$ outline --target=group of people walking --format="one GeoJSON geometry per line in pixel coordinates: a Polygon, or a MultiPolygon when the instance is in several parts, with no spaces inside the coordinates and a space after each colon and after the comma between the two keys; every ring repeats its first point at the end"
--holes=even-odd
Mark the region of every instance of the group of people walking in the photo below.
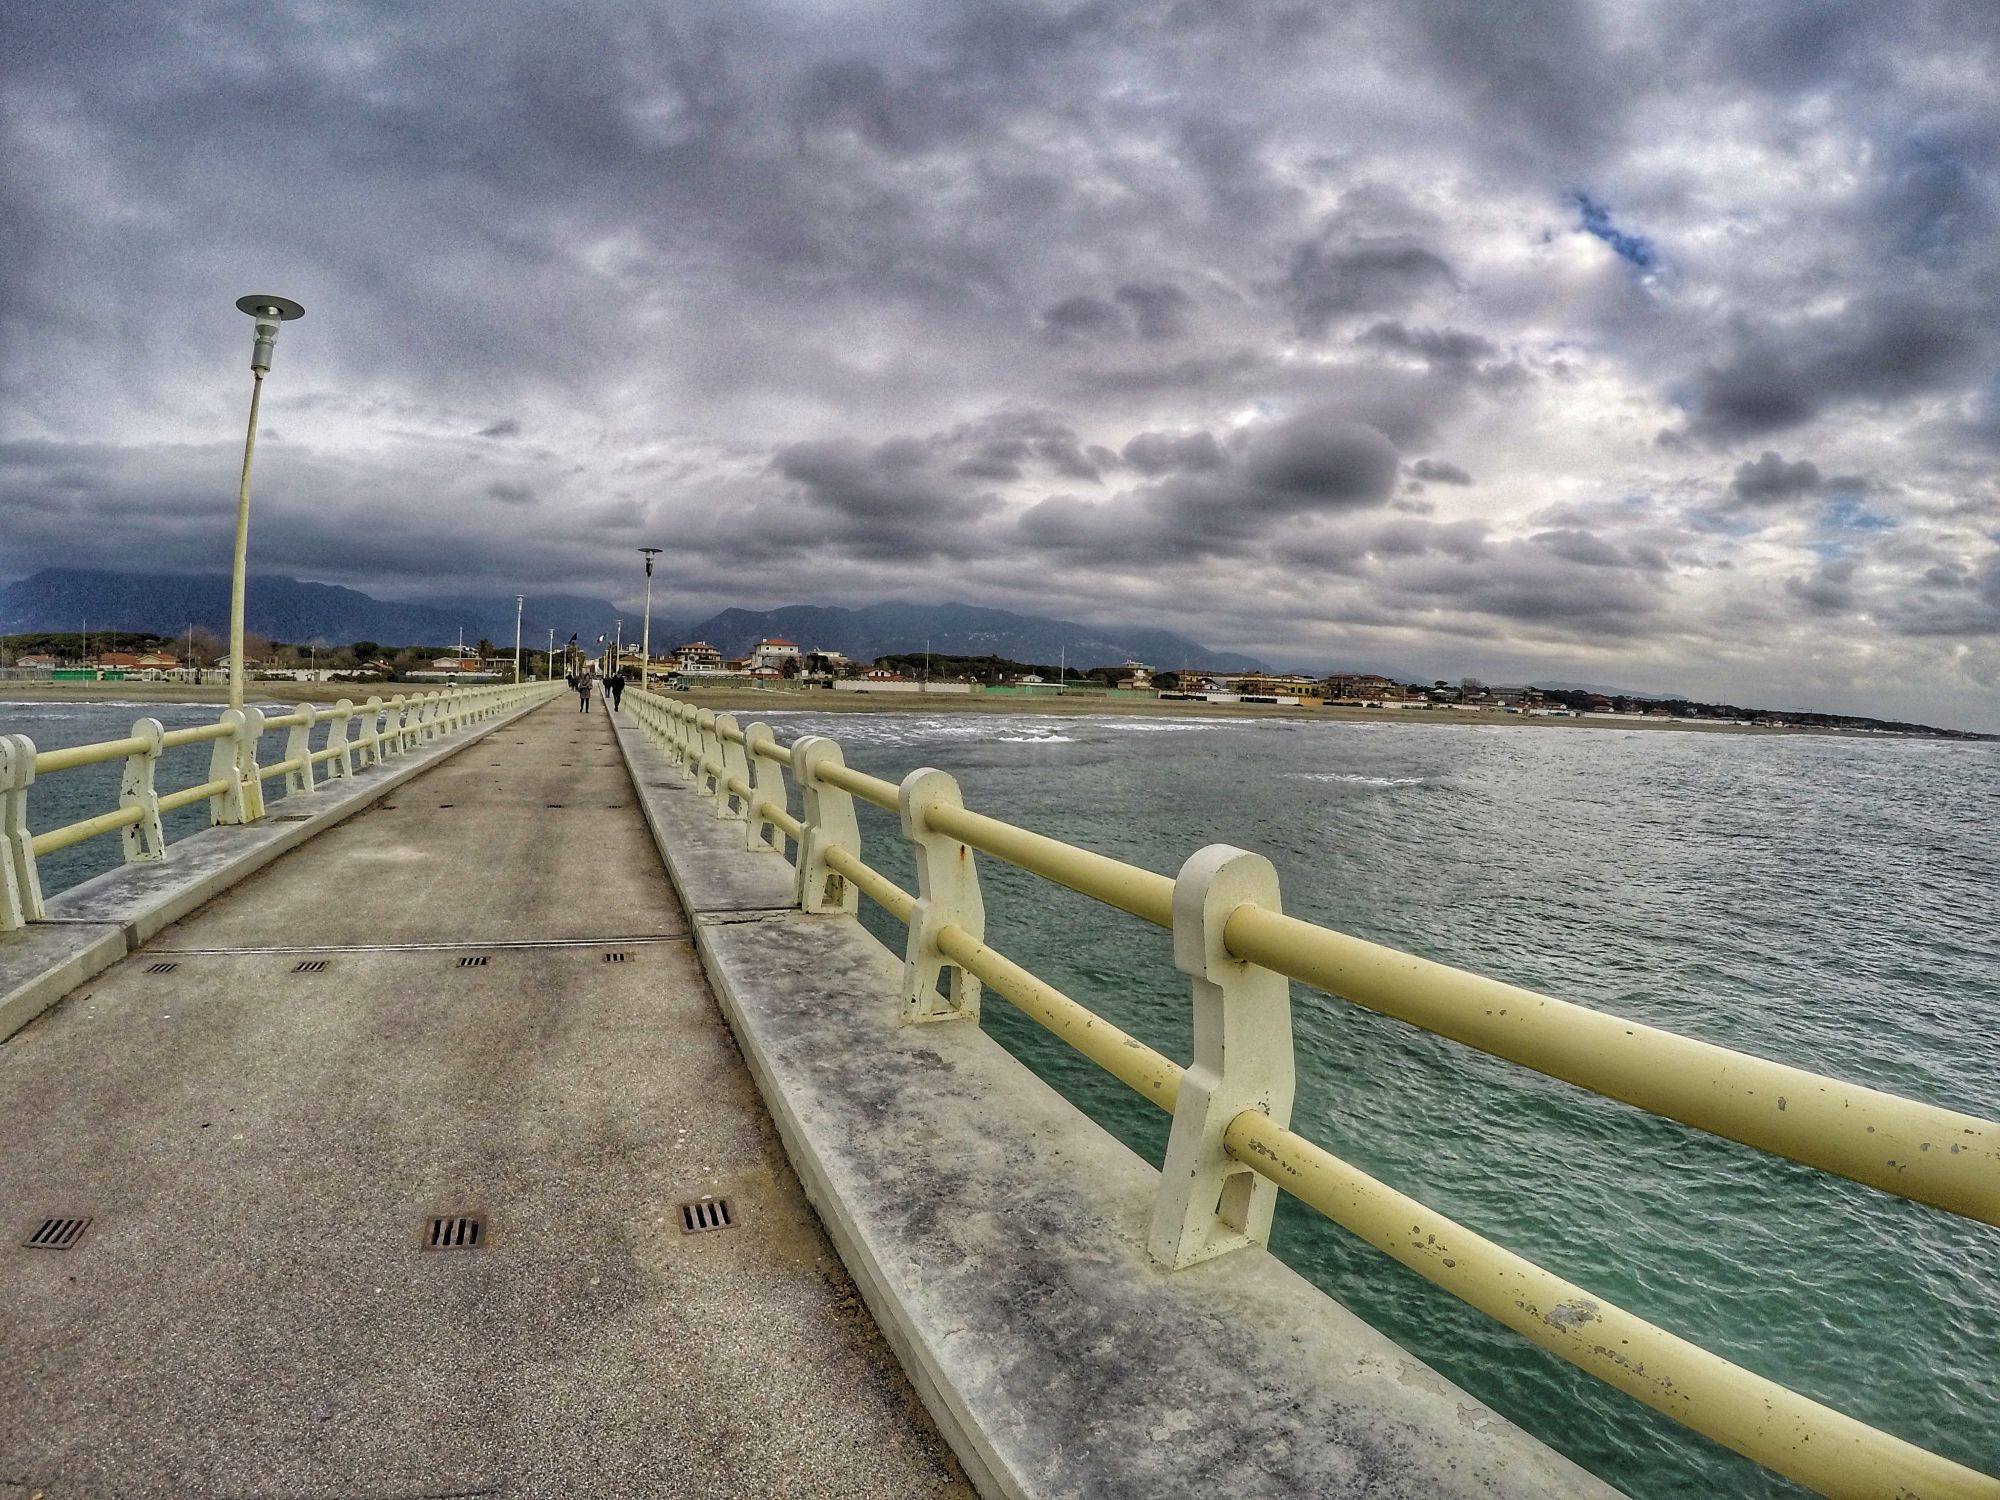
{"type": "Polygon", "coordinates": [[[587,666],[569,673],[566,678],[570,689],[579,695],[579,712],[588,713],[593,692],[600,689],[614,710],[621,706],[626,682],[622,668],[600,676],[594,667],[587,666]]]}

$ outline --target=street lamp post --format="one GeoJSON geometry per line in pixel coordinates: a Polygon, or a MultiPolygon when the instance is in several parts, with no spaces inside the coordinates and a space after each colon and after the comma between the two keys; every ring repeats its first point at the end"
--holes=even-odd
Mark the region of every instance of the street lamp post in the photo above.
{"type": "Polygon", "coordinates": [[[649,686],[650,668],[650,611],[654,558],[663,549],[651,546],[638,548],[644,559],[646,581],[644,614],[642,630],[642,654],[643,658],[641,688],[649,686]]]}
{"type": "Polygon", "coordinates": [[[304,316],[303,306],[288,299],[266,294],[254,294],[237,299],[236,307],[253,318],[255,330],[252,362],[253,386],[240,484],[236,523],[231,595],[229,705],[241,710],[244,699],[244,627],[248,516],[252,463],[263,379],[270,369],[274,344],[282,323],[304,316]]]}
{"type": "Polygon", "coordinates": [[[517,686],[521,679],[521,633],[524,596],[517,595],[517,607],[516,640],[514,658],[514,681],[517,686]]]}

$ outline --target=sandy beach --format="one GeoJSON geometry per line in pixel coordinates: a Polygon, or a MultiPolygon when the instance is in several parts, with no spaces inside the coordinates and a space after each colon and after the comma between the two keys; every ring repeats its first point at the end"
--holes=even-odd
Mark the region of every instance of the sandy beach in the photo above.
{"type": "MultiPolygon", "coordinates": [[[[1534,729],[1620,729],[1766,735],[1815,734],[1857,737],[1864,731],[1809,727],[1774,727],[1701,721],[1604,716],[1578,718],[1529,715],[1490,710],[1368,708],[1357,706],[1302,706],[1107,698],[839,693],[822,690],[744,687],[700,690],[675,695],[690,704],[751,719],[760,713],[787,712],[932,715],[1165,716],[1238,719],[1259,717],[1410,725],[1534,729]]],[[[227,703],[225,686],[129,681],[96,683],[0,682],[0,721],[7,702],[227,703]]],[[[345,697],[360,703],[372,694],[386,698],[433,690],[431,684],[315,684],[277,681],[250,684],[250,702],[331,704],[345,697]]]]}

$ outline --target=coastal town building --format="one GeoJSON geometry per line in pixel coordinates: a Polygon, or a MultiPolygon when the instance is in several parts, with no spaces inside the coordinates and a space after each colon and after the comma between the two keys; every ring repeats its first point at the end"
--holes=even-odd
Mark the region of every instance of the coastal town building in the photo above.
{"type": "Polygon", "coordinates": [[[675,663],[681,672],[690,674],[719,673],[723,670],[723,659],[719,650],[706,642],[696,641],[679,646],[674,653],[675,663]]]}
{"type": "Polygon", "coordinates": [[[784,663],[788,660],[795,662],[802,656],[798,643],[782,638],[767,638],[758,642],[750,651],[748,661],[753,668],[770,668],[782,671],[784,663]]]}

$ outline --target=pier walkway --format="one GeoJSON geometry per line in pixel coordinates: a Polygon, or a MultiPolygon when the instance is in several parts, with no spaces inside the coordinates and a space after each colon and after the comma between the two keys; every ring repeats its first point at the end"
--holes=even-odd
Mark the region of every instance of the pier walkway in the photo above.
{"type": "Polygon", "coordinates": [[[163,932],[0,1046],[0,1115],[11,1123],[0,1178],[8,1219],[90,1215],[81,1256],[11,1247],[0,1324],[0,1500],[509,1496],[958,1496],[971,1494],[817,1224],[704,979],[603,713],[580,716],[566,695],[496,729],[163,932]],[[420,1249],[432,1216],[484,1215],[479,1249],[420,1249]],[[686,1234],[677,1205],[726,1196],[737,1228],[686,1234]]]}

